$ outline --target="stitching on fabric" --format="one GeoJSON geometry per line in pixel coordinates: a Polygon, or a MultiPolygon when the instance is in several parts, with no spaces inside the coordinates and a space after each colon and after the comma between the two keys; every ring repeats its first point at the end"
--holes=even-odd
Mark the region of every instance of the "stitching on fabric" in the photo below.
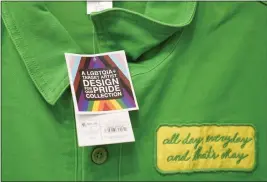
{"type": "MultiPolygon", "coordinates": [[[[62,78],[59,82],[58,86],[52,89],[49,86],[47,80],[44,79],[44,73],[41,69],[34,56],[29,57],[27,53],[28,52],[22,51],[22,50],[17,42],[18,41],[22,41],[25,45],[25,47],[29,47],[25,40],[26,39],[23,39],[15,21],[12,13],[8,13],[10,14],[10,21],[12,21],[14,30],[17,34],[17,40],[13,35],[13,31],[9,29],[11,28],[8,26],[13,26],[4,20],[5,18],[9,19],[8,18],[7,12],[3,12],[7,15],[3,19],[5,23],[7,28],[9,31],[13,41],[22,59],[25,61],[27,70],[35,84],[37,85],[37,87],[45,98],[46,98],[49,103],[54,104],[59,97],[60,97],[63,92],[68,86],[68,82],[65,81],[69,79],[68,78],[67,75],[64,75],[63,80],[62,78]],[[47,94],[50,93],[54,93],[55,90],[59,90],[59,94],[56,96],[50,96],[47,94]],[[38,82],[35,76],[39,77],[41,82],[42,83],[38,82]],[[43,89],[45,85],[48,92],[48,93],[43,89]],[[53,97],[57,98],[53,100],[53,97]]],[[[8,6],[4,7],[8,9],[9,12],[9,8],[8,6]]],[[[69,36],[67,36],[70,42],[70,40],[71,40],[69,36]]],[[[62,26],[65,31],[67,32],[63,26],[62,26]]],[[[50,14],[54,17],[52,13],[50,14]]],[[[75,41],[73,42],[77,45],[75,41]]],[[[60,22],[59,23],[61,26],[60,22]]]]}
{"type": "MultiPolygon", "coordinates": [[[[38,88],[45,97],[50,103],[54,104],[59,97],[60,97],[63,92],[68,86],[68,82],[67,81],[66,83],[67,77],[65,74],[61,82],[60,80],[59,86],[52,89],[48,86],[48,82],[44,79],[44,74],[41,70],[39,65],[34,58],[34,57],[28,59],[30,59],[32,64],[31,65],[27,59],[26,60],[27,56],[24,54],[28,54],[25,52],[21,51],[20,47],[15,40],[15,39],[12,33],[11,34],[10,36],[13,38],[13,41],[19,51],[20,54],[22,58],[27,64],[27,69],[31,76],[31,77],[36,85],[38,86],[38,88]],[[43,86],[47,86],[47,90],[51,93],[52,93],[56,90],[59,90],[59,94],[57,95],[55,100],[50,96],[44,91],[43,86]],[[42,82],[43,83],[39,83],[34,76],[34,75],[38,75],[42,82]],[[38,73],[34,73],[33,75],[32,70],[34,67],[38,73]]],[[[14,28],[18,35],[18,38],[22,40],[24,40],[24,44],[28,47],[28,46],[25,41],[21,36],[19,29],[16,26],[13,15],[11,12],[12,20],[13,24],[14,22],[14,28]]],[[[51,14],[63,28],[63,29],[68,35],[68,32],[55,16],[54,16],[52,12],[47,9],[51,14]]],[[[72,41],[80,48],[77,44],[72,38],[71,36],[67,36],[70,42],[71,41],[72,41]]],[[[132,17],[129,19],[132,19],[133,14],[127,14],[130,16],[127,18],[132,17]]],[[[192,19],[194,12],[193,12],[190,19],[189,18],[188,22],[192,19]]],[[[192,7],[191,5],[191,9],[195,7],[196,3],[194,3],[192,7]]],[[[9,26],[6,26],[10,33],[11,32],[12,32],[9,28],[9,26]]],[[[127,12],[121,11],[125,14],[127,12]]],[[[150,71],[142,73],[147,73],[150,71]]],[[[156,23],[158,22],[153,22],[156,23]]],[[[150,70],[151,71],[153,68],[150,70]]]]}
{"type": "Polygon", "coordinates": [[[133,78],[140,75],[146,74],[154,70],[162,64],[163,64],[168,57],[171,56],[175,49],[178,45],[182,38],[185,30],[183,28],[183,30],[177,40],[177,41],[172,43],[170,50],[165,57],[165,58],[162,59],[162,61],[159,61],[158,64],[157,64],[153,67],[147,71],[145,72],[136,73],[132,75],[132,79],[133,78]]]}
{"type": "MultiPolygon", "coordinates": [[[[136,77],[136,76],[148,73],[155,69],[160,65],[170,56],[177,46],[181,39],[184,32],[184,28],[179,38],[176,43],[174,42],[171,46],[174,44],[175,44],[171,50],[170,49],[169,54],[167,54],[165,58],[153,67],[149,70],[144,72],[137,73],[132,75],[132,78],[136,77]]],[[[190,5],[191,16],[188,20],[186,24],[187,24],[192,21],[193,17],[194,17],[196,9],[196,1],[191,7],[190,5]]],[[[106,32],[101,32],[96,34],[103,35],[107,35],[112,41],[111,36],[108,31],[104,31],[106,32]]],[[[99,21],[100,29],[103,31],[105,26],[103,25],[104,21],[99,21]]],[[[128,15],[128,18],[134,18],[132,14],[125,14],[128,15]]],[[[108,45],[106,41],[105,44],[103,42],[103,45],[108,45]]],[[[127,12],[121,11],[125,13],[127,12]]],[[[119,13],[118,10],[117,13],[119,13]]],[[[105,20],[104,18],[103,20],[105,20]]],[[[154,23],[156,23],[155,21],[154,23]]],[[[158,25],[157,23],[156,25],[158,25]]],[[[179,28],[178,26],[177,28],[179,28]]],[[[164,36],[164,33],[163,34],[164,36]]]]}
{"type": "MultiPolygon", "coordinates": [[[[40,79],[42,80],[43,84],[46,84],[46,82],[43,77],[43,73],[41,72],[39,67],[38,67],[33,60],[32,63],[34,63],[29,65],[29,61],[28,63],[27,59],[31,59],[32,60],[34,58],[31,58],[25,55],[25,52],[21,50],[19,45],[18,44],[16,40],[18,40],[22,41],[23,39],[20,33],[20,31],[18,31],[18,29],[14,20],[13,14],[11,12],[10,15],[10,21],[14,22],[13,23],[13,28],[15,32],[14,33],[15,35],[17,32],[18,37],[16,39],[13,35],[13,32],[14,31],[10,30],[10,26],[11,26],[6,19],[8,19],[8,16],[6,11],[3,11],[3,15],[4,13],[5,15],[3,19],[6,25],[7,30],[10,32],[10,36],[12,39],[14,44],[18,51],[18,52],[22,58],[29,67],[27,66],[26,67],[28,71],[29,72],[31,77],[36,85],[39,85],[34,77],[33,76],[31,72],[32,68],[35,68],[38,73],[40,73],[40,79]]],[[[41,93],[46,97],[48,97],[41,87],[39,86],[38,89],[40,89],[41,93]]],[[[25,47],[29,47],[28,46],[24,40],[25,47]]],[[[6,7],[9,11],[9,9],[6,5],[5,9],[6,7]]]]}
{"type": "MultiPolygon", "coordinates": [[[[125,17],[129,18],[132,17],[136,18],[137,15],[139,19],[140,18],[147,20],[147,23],[152,25],[152,24],[157,26],[161,26],[163,28],[176,28],[180,26],[183,26],[189,23],[191,20],[194,14],[194,9],[196,5],[196,2],[192,2],[194,3],[190,6],[191,11],[191,15],[189,19],[187,21],[180,24],[169,24],[161,22],[144,15],[137,12],[132,11],[125,9],[120,8],[116,8],[104,10],[100,12],[96,13],[94,13],[94,16],[97,15],[101,16],[106,15],[106,17],[106,18],[110,18],[110,16],[107,16],[107,15],[111,13],[114,14],[124,14],[124,18],[125,17]],[[104,13],[106,14],[103,14],[104,13]]],[[[193,3],[191,2],[184,2],[187,3],[193,3]]],[[[145,25],[147,25],[146,23],[145,25]]]]}
{"type": "MultiPolygon", "coordinates": [[[[171,49],[165,58],[152,68],[149,70],[145,72],[139,73],[138,72],[135,76],[133,73],[132,78],[138,75],[145,74],[153,70],[166,60],[171,54],[174,50],[178,43],[183,33],[183,30],[182,33],[180,35],[179,40],[178,38],[176,45],[174,41],[170,46],[171,47],[172,47],[171,49]]],[[[111,36],[107,30],[104,34],[103,32],[103,34],[108,36],[110,40],[111,38],[111,36]]],[[[103,23],[105,22],[98,21],[101,23],[99,24],[101,29],[104,29],[103,23]]],[[[108,47],[107,41],[104,43],[102,40],[103,45],[107,45],[108,47]]]]}
{"type": "MultiPolygon", "coordinates": [[[[201,123],[203,124],[195,123],[180,123],[178,124],[159,124],[155,131],[154,144],[154,166],[157,172],[162,175],[184,174],[191,173],[198,173],[202,172],[205,173],[210,172],[214,173],[219,172],[241,172],[250,173],[254,171],[255,171],[258,157],[256,148],[257,144],[258,132],[253,124],[238,123],[220,123],[222,124],[214,123],[201,123]],[[251,127],[253,128],[255,132],[254,139],[254,148],[255,154],[254,163],[252,169],[247,169],[249,170],[243,169],[207,169],[201,170],[201,169],[185,171],[179,171],[165,172],[158,168],[157,163],[157,134],[158,130],[163,126],[176,127],[184,127],[182,126],[188,127],[193,126],[191,127],[197,126],[195,127],[208,126],[216,126],[220,127],[227,126],[246,126],[251,127]]],[[[176,121],[178,120],[173,120],[176,121]]]]}
{"type": "MultiPolygon", "coordinates": [[[[186,6],[187,8],[186,12],[187,11],[190,12],[190,17],[187,21],[180,24],[172,25],[174,26],[167,25],[161,22],[158,22],[146,16],[141,16],[145,20],[147,20],[147,23],[152,24],[155,26],[159,27],[159,26],[163,29],[167,29],[171,28],[174,29],[181,28],[184,26],[189,24],[192,20],[195,14],[196,6],[196,2],[190,6],[186,6]]],[[[106,13],[121,14],[123,18],[127,18],[136,23],[135,21],[136,19],[135,14],[138,14],[127,10],[128,11],[110,10],[108,11],[106,11],[106,13]],[[130,14],[131,13],[133,14],[130,14]]],[[[105,22],[112,17],[110,16],[105,16],[105,18],[102,18],[103,21],[99,21],[101,25],[102,28],[99,30],[97,31],[106,30],[103,28],[104,20],[105,22]]],[[[167,35],[170,33],[159,32],[155,31],[158,29],[151,29],[151,31],[160,35],[167,35]]],[[[110,38],[112,38],[111,37],[108,31],[104,31],[106,32],[96,32],[99,34],[104,34],[102,35],[108,34],[110,38]]],[[[98,23],[96,22],[95,22],[96,24],[98,23]]],[[[188,3],[190,2],[185,2],[188,3]]],[[[118,16],[117,14],[116,16],[118,16]]],[[[103,17],[103,14],[102,15],[103,17]]],[[[138,15],[140,16],[139,14],[138,15]]]]}
{"type": "MultiPolygon", "coordinates": [[[[167,54],[165,58],[164,57],[162,61],[161,61],[149,70],[145,72],[141,72],[139,73],[133,74],[132,78],[137,77],[135,76],[146,74],[152,71],[162,64],[174,51],[178,44],[181,40],[182,39],[184,34],[185,28],[184,28],[181,33],[177,41],[174,45],[172,49],[173,50],[170,50],[169,54],[167,54]]],[[[192,20],[195,14],[195,12],[194,11],[191,15],[191,19],[190,17],[189,21],[193,21],[192,20]]],[[[196,6],[196,2],[194,5],[195,6],[193,6],[190,8],[195,10],[196,6]]]]}
{"type": "MultiPolygon", "coordinates": [[[[75,43],[78,48],[81,49],[81,48],[74,39],[73,39],[71,35],[66,29],[55,15],[47,8],[47,10],[54,18],[59,25],[60,25],[67,35],[68,41],[75,43]]],[[[62,84],[62,89],[68,87],[69,82],[68,81],[68,76],[66,73],[63,78],[60,82],[61,86],[62,84]],[[67,79],[67,83],[64,83],[64,81],[66,81],[67,79]],[[68,85],[65,85],[66,84],[68,85]]],[[[51,88],[51,92],[53,92],[58,88],[56,87],[52,89],[51,88]]],[[[58,97],[60,97],[60,96],[62,93],[60,90],[61,94],[60,93],[58,97]]]]}
{"type": "MultiPolygon", "coordinates": [[[[29,57],[25,55],[24,51],[21,50],[20,47],[17,42],[18,41],[22,39],[20,32],[19,32],[15,22],[14,23],[14,18],[12,13],[9,13],[10,15],[10,21],[13,22],[13,26],[15,32],[14,33],[17,33],[18,35],[17,39],[13,36],[13,32],[14,31],[10,30],[10,27],[12,27],[9,23],[8,17],[8,13],[6,11],[3,11],[3,21],[5,24],[10,36],[12,41],[17,49],[19,54],[24,61],[28,64],[27,59],[28,58],[32,60],[34,58],[29,58],[29,57]]],[[[77,170],[78,160],[77,162],[78,153],[76,145],[75,146],[75,151],[74,164],[75,164],[74,171],[75,169],[74,176],[76,182],[77,180],[77,170]]],[[[36,80],[31,73],[30,68],[28,68],[28,66],[26,66],[25,66],[32,79],[36,85],[39,85],[36,80]]],[[[49,100],[50,99],[43,90],[41,86],[39,86],[38,89],[40,89],[41,93],[49,100]]],[[[34,69],[35,68],[37,69],[34,71],[37,71],[41,69],[35,64],[34,66],[34,64],[35,60],[32,65],[34,69]]],[[[47,84],[43,77],[39,77],[43,80],[43,83],[41,84],[47,84]]],[[[24,40],[24,43],[27,48],[28,46],[24,40]]],[[[74,136],[74,141],[76,141],[77,143],[75,135],[74,136]]],[[[8,12],[9,8],[6,6],[5,9],[6,7],[8,12]]],[[[42,74],[41,70],[39,74],[42,74]]],[[[31,63],[29,66],[29,67],[30,67],[31,63]]],[[[75,129],[74,132],[75,133],[75,129]]]]}
{"type": "MultiPolygon", "coordinates": [[[[6,27],[9,32],[9,34],[11,38],[12,41],[13,39],[13,42],[18,51],[18,52],[23,60],[26,62],[28,55],[27,57],[23,51],[22,53],[20,47],[17,43],[16,40],[17,40],[23,39],[21,37],[21,35],[17,28],[13,18],[14,18],[12,13],[9,14],[11,14],[10,17],[11,18],[10,21],[13,22],[15,31],[18,35],[18,38],[16,39],[15,38],[13,35],[12,30],[10,30],[9,24],[10,23],[6,22],[7,21],[9,21],[4,19],[8,17],[7,12],[3,11],[3,14],[5,14],[5,18],[3,18],[3,20],[6,25],[6,27]]],[[[74,157],[74,165],[75,163],[74,172],[75,170],[74,175],[75,181],[77,181],[77,166],[78,164],[77,159],[78,158],[74,157]]],[[[31,78],[33,79],[34,83],[38,85],[35,78],[34,78],[30,72],[30,67],[29,69],[26,65],[26,68],[30,74],[31,78]]],[[[39,90],[40,88],[41,93],[45,95],[43,96],[47,96],[46,94],[41,87],[38,87],[39,90]]],[[[39,70],[38,66],[33,64],[33,68],[36,68],[36,72],[37,71],[39,70]]],[[[76,148],[77,149],[75,145],[75,156],[79,156],[77,154],[76,148]]],[[[41,77],[41,78],[45,84],[46,83],[43,77],[41,77]]],[[[28,45],[24,41],[26,47],[28,47],[28,45]]],[[[74,134],[74,136],[76,142],[76,138],[74,134]]],[[[7,6],[6,8],[9,10],[7,6]]],[[[32,59],[31,57],[30,59],[32,59]]]]}
{"type": "MultiPolygon", "coordinates": [[[[158,32],[156,28],[150,29],[150,31],[159,35],[168,35],[170,34],[163,31],[165,30],[161,30],[163,29],[167,30],[179,28],[180,26],[174,27],[168,27],[164,25],[160,24],[158,24],[155,22],[146,22],[153,25],[154,26],[159,26],[162,29],[160,30],[158,32]]],[[[131,14],[127,14],[127,12],[123,11],[114,11],[112,12],[113,16],[115,14],[116,16],[120,16],[120,18],[126,19],[126,18],[132,22],[136,23],[137,22],[139,21],[136,21],[136,17],[135,17],[131,14]]],[[[102,25],[109,20],[112,19],[112,16],[106,16],[102,18],[103,19],[98,22],[102,24],[102,25]]],[[[104,31],[101,31],[105,29],[101,29],[97,34],[109,34],[109,31],[108,31],[102,32],[104,31]]],[[[95,23],[97,23],[96,20],[95,23]]],[[[182,27],[182,24],[181,26],[182,27]]]]}
{"type": "MultiPolygon", "coordinates": [[[[171,47],[169,53],[167,53],[166,57],[161,60],[163,61],[159,61],[158,64],[157,64],[149,70],[147,71],[134,74],[130,77],[134,78],[136,76],[148,73],[153,70],[155,69],[161,64],[170,56],[177,46],[180,41],[181,38],[184,32],[184,28],[182,32],[181,32],[179,37],[176,43],[175,43],[173,39],[172,41],[170,40],[167,42],[172,42],[170,46],[171,47]]],[[[108,37],[111,37],[109,33],[107,31],[106,33],[103,34],[106,35],[104,34],[108,35],[108,37]]],[[[104,43],[102,40],[103,45],[107,45],[108,47],[107,41],[104,43]]],[[[102,23],[101,24],[101,29],[103,29],[103,27],[104,27],[102,23]]],[[[156,60],[158,60],[161,58],[156,57],[156,60]]],[[[171,34],[170,38],[172,36],[171,34]]],[[[177,36],[176,34],[175,37],[177,36]]]]}

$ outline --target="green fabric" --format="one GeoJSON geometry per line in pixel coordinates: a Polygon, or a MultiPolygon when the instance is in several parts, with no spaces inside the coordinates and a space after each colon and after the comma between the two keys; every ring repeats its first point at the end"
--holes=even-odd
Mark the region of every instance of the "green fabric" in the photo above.
{"type": "Polygon", "coordinates": [[[267,154],[267,117],[266,113],[267,103],[267,35],[267,5],[257,2],[114,2],[114,9],[86,15],[86,2],[2,2],[2,176],[3,180],[43,181],[48,180],[54,181],[59,180],[75,181],[88,180],[183,180],[267,180],[267,154]],[[131,74],[140,110],[130,112],[136,143],[107,145],[108,161],[101,165],[94,164],[90,158],[93,147],[78,147],[77,143],[73,107],[64,56],[64,52],[88,54],[94,53],[93,36],[95,26],[96,52],[126,50],[131,74]],[[251,172],[202,172],[183,174],[162,175],[155,168],[155,146],[156,129],[163,124],[172,125],[191,122],[200,124],[204,123],[225,124],[253,124],[257,131],[257,167],[251,172]]]}

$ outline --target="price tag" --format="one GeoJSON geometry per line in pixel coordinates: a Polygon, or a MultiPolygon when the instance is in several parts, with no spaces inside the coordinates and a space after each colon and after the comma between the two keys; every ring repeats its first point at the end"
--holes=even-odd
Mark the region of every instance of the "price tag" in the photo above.
{"type": "Polygon", "coordinates": [[[138,106],[126,58],[124,51],[117,51],[100,54],[88,55],[73,54],[71,53],[65,53],[65,56],[68,69],[68,73],[75,110],[77,133],[79,146],[86,146],[108,144],[115,143],[130,142],[134,141],[134,136],[128,111],[138,110],[138,106]]]}
{"type": "Polygon", "coordinates": [[[133,133],[129,115],[128,111],[124,111],[122,112],[102,114],[96,115],[98,114],[90,115],[82,115],[76,114],[76,125],[77,129],[78,141],[79,146],[90,146],[108,144],[131,142],[135,141],[133,133]]]}

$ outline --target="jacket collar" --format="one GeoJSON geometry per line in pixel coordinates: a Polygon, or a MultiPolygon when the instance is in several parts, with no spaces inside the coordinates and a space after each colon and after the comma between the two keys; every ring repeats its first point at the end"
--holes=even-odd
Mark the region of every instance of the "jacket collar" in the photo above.
{"type": "MultiPolygon", "coordinates": [[[[66,29],[50,11],[46,7],[44,3],[40,2],[25,2],[19,3],[3,2],[2,15],[3,21],[13,42],[25,65],[32,80],[41,94],[48,103],[54,105],[69,85],[65,60],[64,53],[68,52],[85,54],[77,43],[72,38],[66,29]],[[23,9],[23,13],[19,10],[23,9]]],[[[196,2],[168,2],[173,3],[173,9],[166,9],[167,2],[147,2],[146,9],[144,14],[120,8],[115,8],[91,14],[92,23],[94,24],[99,52],[107,52],[121,50],[125,50],[130,61],[137,61],[138,57],[165,40],[191,22],[196,8],[196,2]],[[158,13],[161,10],[153,11],[156,7],[162,9],[162,14],[158,13]]]]}

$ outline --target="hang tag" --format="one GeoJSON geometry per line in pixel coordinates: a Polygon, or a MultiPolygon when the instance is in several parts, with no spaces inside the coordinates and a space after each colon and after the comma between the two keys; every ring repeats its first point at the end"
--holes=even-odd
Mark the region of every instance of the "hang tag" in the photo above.
{"type": "Polygon", "coordinates": [[[123,51],[116,51],[114,52],[109,52],[101,54],[87,55],[83,55],[67,53],[65,54],[68,70],[71,89],[74,103],[74,107],[77,114],[96,114],[112,112],[138,110],[138,106],[127,62],[125,52],[123,51]]]}
{"type": "Polygon", "coordinates": [[[111,8],[112,8],[113,3],[111,2],[113,1],[87,1],[87,14],[91,14],[92,12],[96,12],[111,8]]]}
{"type": "Polygon", "coordinates": [[[88,55],[73,54],[71,53],[65,53],[65,55],[70,83],[75,112],[77,133],[79,146],[87,146],[108,144],[115,143],[131,142],[134,141],[134,137],[128,111],[134,110],[138,110],[138,106],[126,58],[124,51],[117,51],[100,54],[88,55]]]}
{"type": "Polygon", "coordinates": [[[106,144],[122,143],[127,142],[131,142],[135,141],[128,111],[121,111],[123,112],[111,113],[102,114],[86,115],[82,115],[76,114],[76,125],[77,129],[78,141],[79,146],[90,146],[106,144]]]}

